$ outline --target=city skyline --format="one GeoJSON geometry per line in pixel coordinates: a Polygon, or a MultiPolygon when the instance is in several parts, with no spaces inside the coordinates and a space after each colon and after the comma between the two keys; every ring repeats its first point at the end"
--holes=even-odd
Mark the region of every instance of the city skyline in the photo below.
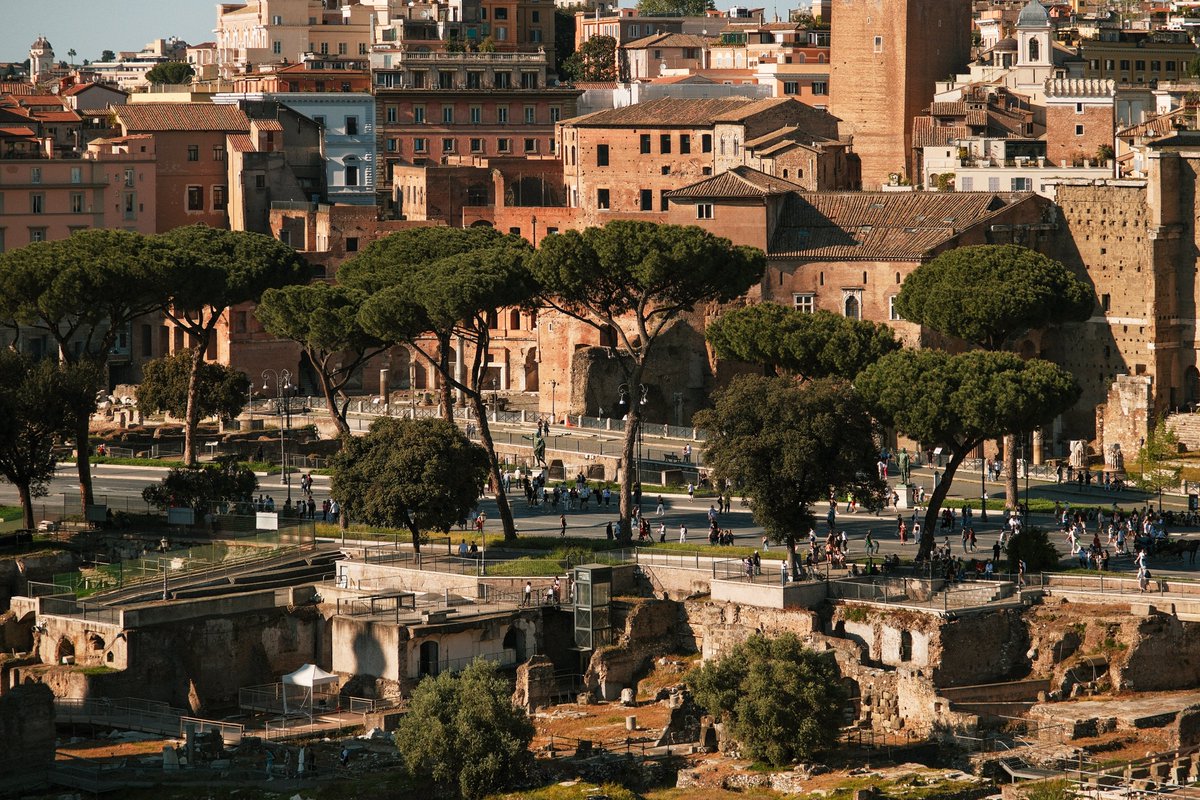
{"type": "Polygon", "coordinates": [[[160,0],[94,0],[85,4],[68,0],[39,0],[36,13],[20,8],[16,0],[0,0],[0,12],[7,23],[0,30],[0,60],[20,62],[28,58],[30,45],[41,34],[53,44],[57,60],[68,60],[67,51],[75,49],[77,62],[99,60],[102,50],[140,50],[148,41],[176,36],[192,44],[212,40],[216,17],[216,4],[210,0],[175,0],[167,11],[160,0]]]}

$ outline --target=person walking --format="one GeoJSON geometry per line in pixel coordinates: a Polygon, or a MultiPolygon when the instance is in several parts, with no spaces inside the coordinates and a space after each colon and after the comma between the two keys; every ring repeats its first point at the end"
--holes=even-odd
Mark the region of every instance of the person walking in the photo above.
{"type": "Polygon", "coordinates": [[[525,607],[531,605],[532,597],[532,583],[528,579],[523,591],[522,606],[525,607]]]}
{"type": "Polygon", "coordinates": [[[565,538],[567,527],[567,523],[566,519],[565,514],[560,514],[560,538],[565,538]]]}
{"type": "Polygon", "coordinates": [[[687,533],[687,527],[685,523],[681,523],[679,531],[679,543],[686,543],[687,533]]]}
{"type": "Polygon", "coordinates": [[[660,518],[664,515],[665,511],[664,499],[660,494],[657,499],[656,516],[660,518]]]}

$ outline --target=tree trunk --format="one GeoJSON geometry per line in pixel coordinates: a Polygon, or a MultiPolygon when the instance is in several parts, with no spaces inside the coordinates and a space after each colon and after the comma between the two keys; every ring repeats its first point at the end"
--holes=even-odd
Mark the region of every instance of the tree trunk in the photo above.
{"type": "Polygon", "coordinates": [[[185,437],[183,458],[185,466],[193,466],[196,461],[196,438],[199,421],[198,375],[204,356],[204,344],[200,343],[192,349],[192,366],[188,384],[185,426],[185,437]]]}
{"type": "Polygon", "coordinates": [[[32,497],[28,483],[17,484],[17,485],[23,517],[23,527],[28,530],[35,530],[35,524],[32,497]]]}
{"type": "Polygon", "coordinates": [[[89,419],[90,415],[85,415],[76,421],[77,467],[81,500],[82,512],[86,520],[87,507],[94,503],[94,498],[90,462],[89,419]]]}
{"type": "Polygon", "coordinates": [[[421,544],[420,539],[420,533],[416,524],[410,519],[408,526],[411,533],[414,553],[420,553],[420,548],[421,544]]]}
{"type": "Polygon", "coordinates": [[[517,534],[512,512],[503,485],[503,479],[490,430],[482,398],[479,392],[470,393],[472,407],[478,417],[480,437],[488,457],[489,469],[493,485],[498,512],[503,528],[505,541],[516,541],[517,534]]]}
{"type": "MultiPolygon", "coordinates": [[[[620,528],[620,536],[627,540],[632,536],[631,523],[633,504],[632,492],[637,472],[635,457],[637,430],[641,420],[640,396],[636,389],[638,382],[630,382],[631,386],[635,387],[631,392],[629,399],[629,409],[625,429],[625,436],[622,447],[621,476],[619,492],[620,528]]],[[[639,370],[638,377],[642,375],[639,370]]]]}
{"type": "Polygon", "coordinates": [[[1017,474],[1016,438],[1014,434],[1006,434],[1003,439],[1005,470],[1005,481],[1006,509],[1012,510],[1018,507],[1019,492],[1017,474]]]}
{"type": "Polygon", "coordinates": [[[454,413],[453,388],[451,384],[451,373],[449,365],[450,345],[450,336],[439,336],[439,369],[442,380],[441,390],[443,418],[450,421],[454,421],[454,413]]]}
{"type": "MultiPolygon", "coordinates": [[[[338,431],[340,437],[351,435],[351,430],[345,416],[345,408],[339,406],[328,377],[322,369],[315,369],[320,387],[326,402],[329,416],[338,431]]],[[[310,356],[310,360],[315,364],[318,363],[310,356]]]]}
{"type": "Polygon", "coordinates": [[[938,520],[938,514],[941,509],[941,505],[949,491],[956,471],[969,452],[978,446],[977,442],[953,448],[950,459],[941,477],[940,481],[931,494],[924,521],[923,528],[916,560],[921,561],[929,558],[933,550],[938,520]]]}

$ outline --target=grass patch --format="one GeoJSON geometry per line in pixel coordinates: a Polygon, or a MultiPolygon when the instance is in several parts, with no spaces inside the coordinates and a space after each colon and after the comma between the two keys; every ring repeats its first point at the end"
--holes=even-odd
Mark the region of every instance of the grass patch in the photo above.
{"type": "Polygon", "coordinates": [[[78,667],[72,671],[89,676],[94,676],[108,674],[120,671],[104,665],[94,666],[78,667]]]}
{"type": "MultiPolygon", "coordinates": [[[[94,465],[101,465],[105,464],[114,465],[165,468],[172,469],[185,467],[183,460],[148,458],[102,456],[91,455],[90,463],[94,465]]],[[[271,474],[279,474],[283,471],[279,465],[263,462],[250,461],[239,464],[256,472],[265,472],[271,474]]],[[[76,463],[76,456],[70,455],[59,458],[59,463],[76,463]]],[[[209,461],[197,461],[201,465],[213,462],[209,461]]],[[[304,470],[293,470],[298,473],[304,470]]]]}
{"type": "Polygon", "coordinates": [[[612,800],[640,800],[640,796],[621,786],[613,784],[596,785],[580,781],[571,785],[556,784],[529,791],[489,796],[489,800],[585,800],[589,797],[602,795],[612,800]]]}
{"type": "Polygon", "coordinates": [[[22,509],[18,506],[14,506],[0,505],[0,521],[7,522],[22,519],[23,513],[22,509]]]}
{"type": "MultiPolygon", "coordinates": [[[[721,546],[697,543],[656,542],[651,545],[642,545],[645,552],[676,552],[697,553],[704,556],[708,556],[728,558],[743,558],[752,554],[757,551],[762,560],[773,560],[780,561],[785,559],[787,552],[783,545],[776,545],[767,551],[749,546],[721,546]]],[[[808,546],[806,541],[803,548],[798,540],[797,545],[797,553],[803,556],[803,550],[808,546]]]]}

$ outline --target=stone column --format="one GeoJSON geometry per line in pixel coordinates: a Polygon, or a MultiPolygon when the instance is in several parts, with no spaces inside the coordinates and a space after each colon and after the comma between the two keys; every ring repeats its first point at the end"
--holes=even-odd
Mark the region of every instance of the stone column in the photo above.
{"type": "Polygon", "coordinates": [[[1043,432],[1041,428],[1035,428],[1032,433],[1032,458],[1033,464],[1039,466],[1043,464],[1043,432]]]}

